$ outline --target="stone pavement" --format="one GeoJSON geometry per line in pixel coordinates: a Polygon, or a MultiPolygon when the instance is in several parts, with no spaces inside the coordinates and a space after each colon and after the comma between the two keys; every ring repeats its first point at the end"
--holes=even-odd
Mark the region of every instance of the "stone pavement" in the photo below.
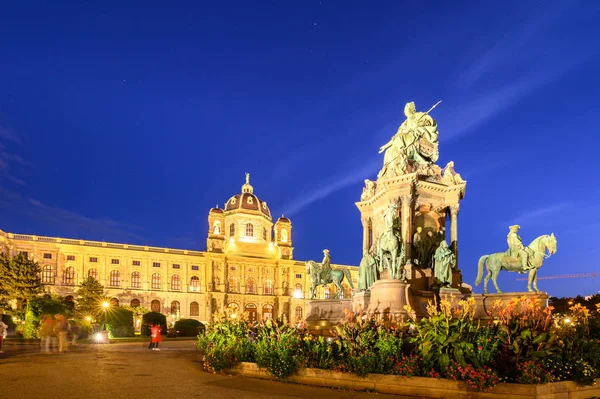
{"type": "Polygon", "coordinates": [[[258,398],[373,399],[377,397],[390,398],[394,396],[371,393],[312,387],[307,386],[233,376],[211,374],[202,371],[193,341],[161,342],[161,351],[155,352],[147,349],[147,343],[131,343],[100,345],[77,345],[67,354],[40,354],[38,345],[5,345],[5,354],[0,354],[0,392],[11,399],[32,398],[55,399],[90,398],[164,399],[169,398],[198,398],[217,399],[224,398],[247,399],[258,398]]]}

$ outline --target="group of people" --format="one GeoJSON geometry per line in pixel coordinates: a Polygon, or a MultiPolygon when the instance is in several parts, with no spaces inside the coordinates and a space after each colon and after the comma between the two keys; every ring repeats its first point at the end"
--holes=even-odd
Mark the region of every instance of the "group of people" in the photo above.
{"type": "Polygon", "coordinates": [[[162,341],[161,331],[161,327],[160,324],[156,323],[150,323],[149,327],[150,329],[150,335],[151,339],[148,348],[150,350],[161,351],[158,347],[160,341],[162,341]]]}
{"type": "Polygon", "coordinates": [[[413,254],[414,263],[422,267],[431,266],[433,262],[434,254],[442,241],[445,241],[444,233],[443,229],[436,233],[431,230],[428,231],[427,234],[423,234],[423,229],[419,226],[413,236],[413,254]]]}
{"type": "Polygon", "coordinates": [[[39,334],[41,338],[41,349],[43,353],[49,354],[54,352],[63,353],[68,352],[69,341],[75,346],[81,332],[81,328],[76,325],[71,325],[64,315],[60,314],[56,314],[54,317],[51,315],[44,315],[40,327],[39,334]]]}

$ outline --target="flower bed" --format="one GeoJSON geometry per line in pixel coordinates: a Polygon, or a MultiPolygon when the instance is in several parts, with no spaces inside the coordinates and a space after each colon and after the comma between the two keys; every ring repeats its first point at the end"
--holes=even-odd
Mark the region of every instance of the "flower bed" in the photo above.
{"type": "Polygon", "coordinates": [[[453,308],[451,300],[444,299],[438,304],[430,303],[428,309],[429,317],[418,320],[408,307],[409,321],[381,319],[367,315],[348,313],[346,322],[336,327],[334,340],[312,336],[303,325],[295,326],[271,321],[252,327],[242,319],[223,316],[209,326],[205,334],[200,336],[198,343],[206,369],[215,372],[227,369],[234,370],[240,362],[253,362],[275,378],[293,380],[310,375],[312,369],[320,369],[317,375],[327,383],[331,377],[322,377],[324,370],[341,373],[336,380],[353,381],[346,386],[369,390],[376,380],[382,386],[406,385],[408,381],[428,381],[453,390],[477,392],[497,392],[504,383],[530,384],[525,397],[532,397],[545,389],[560,390],[566,387],[593,385],[600,374],[600,318],[579,305],[572,307],[568,319],[553,316],[550,308],[542,309],[535,300],[523,297],[506,303],[498,302],[490,313],[491,321],[486,324],[474,319],[475,309],[474,300],[462,300],[453,308]],[[572,380],[575,384],[554,384],[572,380]]]}

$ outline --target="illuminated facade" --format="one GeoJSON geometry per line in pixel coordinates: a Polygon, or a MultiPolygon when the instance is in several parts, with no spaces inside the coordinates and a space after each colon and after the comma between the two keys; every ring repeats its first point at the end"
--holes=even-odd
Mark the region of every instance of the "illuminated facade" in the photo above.
{"type": "MultiPolygon", "coordinates": [[[[41,279],[47,291],[65,296],[73,295],[77,285],[88,276],[98,279],[107,291],[107,295],[118,300],[120,305],[137,305],[166,314],[171,321],[178,318],[194,318],[205,322],[210,320],[212,314],[228,307],[238,312],[247,311],[250,319],[285,316],[292,321],[303,319],[307,310],[305,297],[308,293],[308,282],[304,261],[293,260],[292,224],[290,220],[282,216],[274,224],[267,203],[255,196],[247,174],[246,182],[242,187],[242,192],[230,198],[222,209],[217,207],[210,210],[208,217],[207,252],[186,250],[7,233],[0,231],[0,249],[12,255],[22,252],[38,263],[42,270],[41,279]]],[[[319,298],[334,297],[334,285],[318,291],[319,298]]],[[[348,267],[355,283],[358,276],[358,268],[351,266],[331,265],[335,267],[348,267]]],[[[342,297],[349,298],[352,292],[346,284],[342,297]]]]}

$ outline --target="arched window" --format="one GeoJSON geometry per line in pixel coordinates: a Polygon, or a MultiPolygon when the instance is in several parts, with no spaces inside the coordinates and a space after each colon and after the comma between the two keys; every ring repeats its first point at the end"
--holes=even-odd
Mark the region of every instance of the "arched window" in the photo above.
{"type": "Polygon", "coordinates": [[[93,268],[88,270],[88,277],[91,277],[95,279],[96,280],[98,280],[98,273],[97,269],[93,268]]]}
{"type": "Polygon", "coordinates": [[[254,235],[254,231],[253,224],[251,223],[247,223],[246,226],[245,231],[245,235],[250,237],[254,235]]]}
{"type": "Polygon", "coordinates": [[[263,308],[263,320],[272,319],[273,317],[273,306],[271,305],[264,305],[263,308]]]}
{"type": "Polygon", "coordinates": [[[281,241],[283,242],[287,242],[288,240],[288,233],[286,229],[282,229],[281,232],[281,241]]]}
{"type": "Polygon", "coordinates": [[[171,306],[171,315],[175,316],[179,315],[180,311],[180,303],[177,301],[172,301],[171,306]]]}
{"type": "Polygon", "coordinates": [[[246,304],[245,309],[245,313],[247,313],[248,321],[249,323],[253,324],[257,319],[257,308],[255,304],[246,304]]]}
{"type": "Polygon", "coordinates": [[[303,298],[303,289],[302,284],[298,283],[295,285],[294,296],[296,298],[303,298]]]}
{"type": "Polygon", "coordinates": [[[44,284],[54,284],[54,279],[52,267],[53,266],[47,265],[43,267],[41,279],[41,283],[44,284]]]}
{"type": "Polygon", "coordinates": [[[269,279],[265,279],[264,282],[263,288],[265,296],[266,295],[273,295],[273,281],[269,279]]]}
{"type": "Polygon", "coordinates": [[[237,279],[234,277],[230,277],[228,281],[228,291],[231,292],[238,292],[238,288],[237,279]]]}
{"type": "Polygon", "coordinates": [[[64,272],[63,279],[63,284],[66,285],[74,285],[75,283],[75,271],[73,267],[67,267],[64,272]]]}
{"type": "Polygon", "coordinates": [[[199,277],[195,276],[192,276],[190,282],[190,291],[193,292],[199,292],[200,288],[200,281],[199,277]]]}
{"type": "Polygon", "coordinates": [[[220,221],[215,221],[213,225],[213,234],[221,234],[221,226],[220,221]]]}
{"type": "Polygon", "coordinates": [[[159,273],[154,273],[152,276],[151,284],[151,288],[154,289],[161,289],[161,277],[159,273]]]}
{"type": "Polygon", "coordinates": [[[156,312],[161,312],[161,304],[159,300],[153,300],[151,303],[151,311],[156,312]]]}
{"type": "Polygon", "coordinates": [[[118,299],[114,297],[110,299],[110,302],[111,306],[119,306],[119,304],[120,304],[118,299]]]}
{"type": "Polygon", "coordinates": [[[141,276],[140,272],[136,271],[131,274],[131,288],[137,289],[141,288],[141,276]]]}
{"type": "Polygon", "coordinates": [[[233,223],[230,225],[229,232],[230,237],[234,237],[235,235],[235,226],[233,223]]]}
{"type": "Polygon", "coordinates": [[[130,305],[132,307],[140,307],[141,305],[141,303],[139,299],[137,299],[135,298],[131,300],[130,305]]]}
{"type": "Polygon", "coordinates": [[[181,277],[178,275],[173,275],[171,279],[171,290],[180,291],[181,289],[181,277]]]}
{"type": "Polygon", "coordinates": [[[109,279],[109,286],[114,287],[119,287],[120,285],[120,272],[117,270],[113,270],[110,272],[109,279]]]}
{"type": "Polygon", "coordinates": [[[230,302],[232,303],[229,303],[227,308],[230,315],[230,316],[234,318],[238,316],[239,306],[234,302],[230,302]]]}
{"type": "Polygon", "coordinates": [[[190,316],[199,316],[199,306],[198,302],[194,302],[196,301],[190,303],[190,316]]]}
{"type": "Polygon", "coordinates": [[[325,287],[323,291],[324,300],[325,299],[330,299],[331,295],[330,289],[329,287],[325,287]]]}
{"type": "Polygon", "coordinates": [[[303,310],[301,306],[297,306],[295,309],[295,321],[298,322],[302,321],[302,316],[303,310]]]}
{"type": "Polygon", "coordinates": [[[248,278],[246,284],[246,293],[252,294],[256,293],[255,281],[254,278],[248,278]]]}

